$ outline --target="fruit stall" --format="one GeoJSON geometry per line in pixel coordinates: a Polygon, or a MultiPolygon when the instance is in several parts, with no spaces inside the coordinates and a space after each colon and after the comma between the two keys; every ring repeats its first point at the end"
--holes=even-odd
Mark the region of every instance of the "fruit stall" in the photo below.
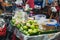
{"type": "Polygon", "coordinates": [[[14,31],[14,33],[16,36],[17,37],[21,40],[51,40],[55,38],[58,34],[60,34],[59,30],[57,29],[58,25],[57,21],[54,19],[47,19],[45,15],[35,15],[31,17],[28,16],[27,12],[25,12],[21,10],[17,11],[16,10],[14,17],[13,15],[11,22],[10,20],[10,25],[15,28],[14,31]]]}
{"type": "Polygon", "coordinates": [[[22,40],[60,40],[59,36],[60,38],[60,16],[59,18],[60,12],[60,3],[59,5],[57,0],[52,1],[54,0],[0,0],[0,40],[19,40],[17,39],[22,40]]]}

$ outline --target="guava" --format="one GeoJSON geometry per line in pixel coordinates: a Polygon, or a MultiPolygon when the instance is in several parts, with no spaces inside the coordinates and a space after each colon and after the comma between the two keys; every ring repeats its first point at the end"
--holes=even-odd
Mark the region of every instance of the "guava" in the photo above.
{"type": "Polygon", "coordinates": [[[33,25],[30,26],[31,29],[35,29],[35,26],[33,25]]]}
{"type": "Polygon", "coordinates": [[[36,19],[35,21],[34,19],[34,23],[37,23],[36,19]]]}
{"type": "Polygon", "coordinates": [[[13,18],[11,21],[14,25],[15,21],[13,18]]]}
{"type": "Polygon", "coordinates": [[[34,29],[33,32],[33,33],[37,33],[38,31],[38,29],[34,29]]]}
{"type": "Polygon", "coordinates": [[[32,20],[28,20],[28,24],[29,23],[31,24],[35,22],[32,20]]]}
{"type": "Polygon", "coordinates": [[[29,34],[32,34],[33,32],[33,30],[32,29],[28,29],[29,34]]]}
{"type": "Polygon", "coordinates": [[[24,30],[23,32],[24,34],[29,36],[30,34],[29,35],[28,31],[24,30]]]}
{"type": "Polygon", "coordinates": [[[21,27],[20,24],[17,24],[17,28],[19,29],[21,27]]]}
{"type": "Polygon", "coordinates": [[[23,26],[23,29],[26,30],[29,28],[27,26],[23,26]]]}
{"type": "Polygon", "coordinates": [[[30,23],[26,23],[26,26],[30,26],[30,23]]]}
{"type": "Polygon", "coordinates": [[[23,27],[19,27],[21,28],[18,30],[23,31],[23,27]]]}

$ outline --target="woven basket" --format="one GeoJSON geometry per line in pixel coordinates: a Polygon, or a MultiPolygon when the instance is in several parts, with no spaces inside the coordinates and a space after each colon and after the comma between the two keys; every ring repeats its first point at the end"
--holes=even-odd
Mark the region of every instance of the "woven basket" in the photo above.
{"type": "Polygon", "coordinates": [[[55,28],[55,26],[51,26],[43,25],[41,26],[46,30],[54,30],[55,28]]]}

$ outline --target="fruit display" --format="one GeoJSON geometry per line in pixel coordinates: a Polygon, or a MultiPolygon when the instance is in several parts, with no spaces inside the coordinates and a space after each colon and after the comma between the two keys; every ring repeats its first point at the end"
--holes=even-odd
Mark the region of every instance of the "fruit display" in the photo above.
{"type": "Polygon", "coordinates": [[[20,32],[20,31],[26,35],[36,35],[39,34],[39,25],[37,24],[36,20],[28,20],[27,18],[26,19],[27,19],[26,21],[24,19],[25,19],[24,17],[25,17],[26,15],[23,17],[22,15],[24,14],[24,12],[17,12],[17,14],[16,13],[14,17],[12,17],[11,23],[13,26],[16,26],[16,28],[18,28],[20,32]],[[23,14],[22,14],[23,13],[23,14]]]}
{"type": "Polygon", "coordinates": [[[58,32],[57,30],[42,30],[40,26],[38,24],[36,20],[28,20],[25,22],[18,19],[14,20],[16,19],[12,19],[11,22],[15,27],[16,25],[16,29],[17,27],[19,31],[26,35],[30,36],[35,35],[46,34],[58,32]]]}
{"type": "Polygon", "coordinates": [[[16,26],[19,30],[20,31],[26,35],[37,35],[41,32],[39,32],[39,29],[40,31],[39,26],[35,20],[28,20],[27,22],[23,23],[21,22],[17,24],[13,24],[17,21],[13,20],[12,21],[11,20],[12,24],[16,26]]]}
{"type": "MultiPolygon", "coordinates": [[[[22,32],[27,35],[38,35],[39,33],[40,28],[39,30],[39,24],[38,26],[37,22],[34,21],[36,20],[28,20],[22,28],[23,28],[22,32]]],[[[20,30],[21,30],[21,29],[20,28],[20,30]]]]}
{"type": "MultiPolygon", "coordinates": [[[[51,33],[58,32],[57,30],[45,30],[44,27],[46,26],[42,27],[42,24],[41,27],[38,22],[37,21],[37,20],[32,19],[34,18],[28,18],[28,20],[25,16],[27,15],[22,16],[22,13],[24,14],[24,12],[16,12],[18,13],[16,14],[15,15],[12,19],[11,22],[12,25],[16,27],[19,31],[26,35],[30,36],[43,34],[51,33]],[[40,29],[42,28],[44,29],[40,29]],[[25,20],[24,21],[24,19],[25,19],[25,20]],[[26,19],[27,19],[27,20],[26,21],[26,19]]],[[[47,27],[48,29],[50,28],[48,27],[47,27]]]]}

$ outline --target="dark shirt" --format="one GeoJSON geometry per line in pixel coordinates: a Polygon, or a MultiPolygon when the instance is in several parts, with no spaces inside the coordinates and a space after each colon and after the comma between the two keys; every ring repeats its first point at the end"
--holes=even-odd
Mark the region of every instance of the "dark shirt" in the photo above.
{"type": "Polygon", "coordinates": [[[3,10],[2,3],[0,1],[0,9],[3,10]]]}
{"type": "Polygon", "coordinates": [[[58,4],[60,7],[60,0],[58,0],[58,4]]]}

